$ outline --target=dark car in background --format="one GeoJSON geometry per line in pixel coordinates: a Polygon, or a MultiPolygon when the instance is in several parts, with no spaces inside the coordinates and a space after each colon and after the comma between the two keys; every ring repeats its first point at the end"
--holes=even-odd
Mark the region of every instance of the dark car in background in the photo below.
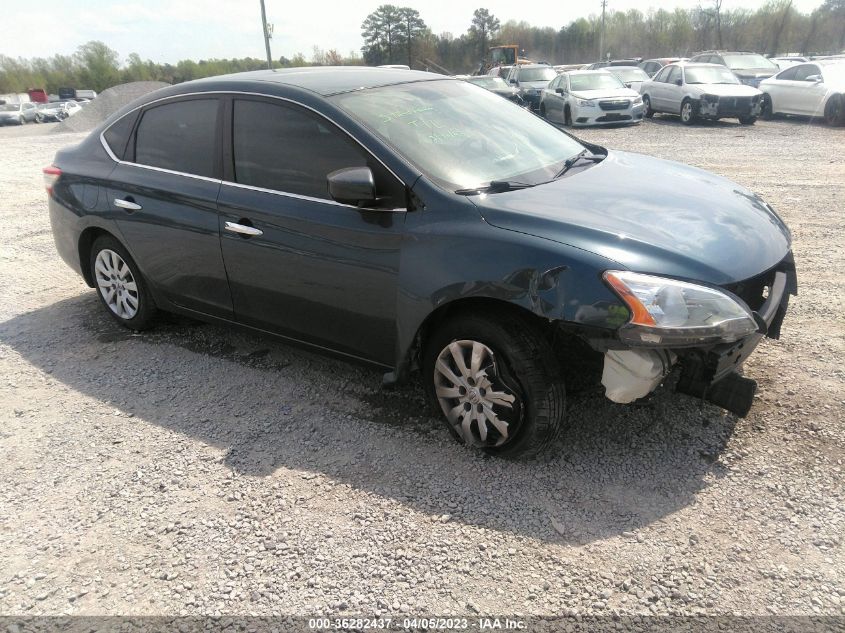
{"type": "Polygon", "coordinates": [[[757,88],[762,80],[766,79],[780,71],[779,67],[769,59],[760,54],[751,52],[739,52],[709,51],[695,55],[689,61],[693,63],[708,63],[726,66],[734,73],[743,84],[757,88]]]}
{"type": "Polygon", "coordinates": [[[485,75],[467,77],[465,80],[472,84],[477,85],[486,89],[493,93],[524,106],[524,101],[521,96],[518,89],[507,84],[503,78],[485,75]]]}
{"type": "Polygon", "coordinates": [[[557,77],[557,72],[550,66],[546,64],[520,64],[512,67],[508,75],[508,83],[517,89],[519,95],[532,110],[539,110],[542,93],[549,82],[557,77]]]}
{"type": "Polygon", "coordinates": [[[774,210],[754,193],[722,177],[686,165],[584,143],[517,106],[465,82],[423,72],[351,67],[249,72],[182,83],[149,94],[114,114],[77,146],[60,150],[44,174],[57,253],[94,288],[106,312],[125,327],[140,330],[153,326],[157,309],[222,323],[233,323],[383,367],[387,384],[407,379],[416,369],[432,403],[457,438],[498,456],[532,455],[552,442],[565,420],[566,370],[582,357],[601,361],[607,397],[627,403],[650,394],[676,364],[682,369],[676,388],[744,415],[751,405],[755,383],[735,372],[764,336],[777,337],[796,281],[789,232],[774,210]]]}

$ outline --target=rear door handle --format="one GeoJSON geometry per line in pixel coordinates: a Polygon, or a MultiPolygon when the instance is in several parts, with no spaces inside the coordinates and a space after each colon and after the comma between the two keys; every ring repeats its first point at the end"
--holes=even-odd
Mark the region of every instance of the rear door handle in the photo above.
{"type": "Polygon", "coordinates": [[[116,207],[124,209],[128,211],[134,211],[141,210],[142,206],[130,200],[124,199],[115,199],[113,202],[116,207]]]}
{"type": "Polygon", "coordinates": [[[228,231],[246,236],[258,236],[263,235],[263,231],[252,226],[226,221],[224,228],[228,231]]]}

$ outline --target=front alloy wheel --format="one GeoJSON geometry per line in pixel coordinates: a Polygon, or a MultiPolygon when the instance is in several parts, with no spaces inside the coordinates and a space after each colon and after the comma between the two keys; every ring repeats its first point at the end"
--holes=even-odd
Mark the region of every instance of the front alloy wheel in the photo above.
{"type": "Polygon", "coordinates": [[[507,386],[498,374],[494,353],[489,347],[477,341],[460,340],[449,343],[438,355],[434,372],[435,392],[442,411],[456,434],[469,444],[481,447],[498,447],[507,442],[518,429],[521,416],[521,400],[512,389],[507,386]]]}
{"type": "Polygon", "coordinates": [[[694,109],[692,102],[687,100],[682,103],[680,115],[681,122],[686,125],[691,125],[694,121],[695,116],[694,109]]]}
{"type": "Polygon", "coordinates": [[[565,391],[559,364],[552,352],[547,333],[528,317],[509,310],[493,314],[466,312],[455,315],[428,336],[423,350],[422,365],[426,391],[434,410],[442,414],[448,427],[457,440],[491,454],[504,457],[526,457],[535,455],[554,441],[564,421],[565,391]]]}

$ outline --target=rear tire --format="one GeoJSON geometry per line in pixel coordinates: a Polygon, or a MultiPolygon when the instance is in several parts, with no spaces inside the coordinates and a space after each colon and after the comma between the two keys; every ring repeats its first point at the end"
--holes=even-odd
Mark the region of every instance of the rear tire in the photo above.
{"type": "Polygon", "coordinates": [[[825,121],[828,125],[835,126],[845,125],[845,97],[841,94],[835,94],[829,98],[825,108],[824,115],[825,121]]]}
{"type": "Polygon", "coordinates": [[[509,458],[534,456],[550,445],[556,438],[564,422],[565,390],[558,362],[551,353],[549,343],[533,323],[523,317],[510,313],[495,317],[467,313],[455,317],[444,324],[429,337],[423,352],[423,380],[430,402],[457,440],[475,446],[488,454],[509,458]]]}
{"type": "Polygon", "coordinates": [[[650,97],[647,95],[643,95],[644,115],[645,118],[652,118],[655,113],[651,106],[650,101],[650,97]]]}
{"type": "Polygon", "coordinates": [[[750,116],[742,116],[738,117],[739,121],[742,125],[752,125],[756,122],[757,118],[756,116],[752,116],[748,115],[750,116]]]}
{"type": "Polygon", "coordinates": [[[695,124],[696,114],[696,109],[694,104],[690,99],[685,99],[681,104],[680,117],[683,124],[689,126],[695,124]]]}
{"type": "Polygon", "coordinates": [[[90,251],[90,269],[100,301],[112,318],[125,327],[140,331],[152,327],[157,311],[153,298],[139,269],[126,249],[113,237],[104,235],[95,240],[90,251]]]}

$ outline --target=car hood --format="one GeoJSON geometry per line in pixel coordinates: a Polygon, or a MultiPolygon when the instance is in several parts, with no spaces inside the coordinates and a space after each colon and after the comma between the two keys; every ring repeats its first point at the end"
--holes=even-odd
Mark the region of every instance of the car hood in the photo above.
{"type": "Polygon", "coordinates": [[[790,232],[773,210],[749,190],[720,176],[678,163],[626,152],[611,152],[601,163],[573,168],[568,176],[543,185],[514,191],[470,198],[478,207],[485,221],[497,227],[542,237],[598,254],[631,270],[698,280],[719,285],[747,279],[769,269],[783,259],[790,247],[790,232]]]}
{"type": "Polygon", "coordinates": [[[638,92],[629,88],[618,88],[591,90],[583,90],[571,93],[573,97],[586,100],[590,99],[619,98],[634,98],[639,96],[638,92]]]}
{"type": "Polygon", "coordinates": [[[0,111],[0,117],[16,117],[20,115],[22,111],[0,111]]]}
{"type": "Polygon", "coordinates": [[[689,87],[700,90],[702,94],[710,94],[720,96],[742,97],[749,96],[754,96],[760,94],[760,90],[744,84],[688,84],[689,87]]]}

